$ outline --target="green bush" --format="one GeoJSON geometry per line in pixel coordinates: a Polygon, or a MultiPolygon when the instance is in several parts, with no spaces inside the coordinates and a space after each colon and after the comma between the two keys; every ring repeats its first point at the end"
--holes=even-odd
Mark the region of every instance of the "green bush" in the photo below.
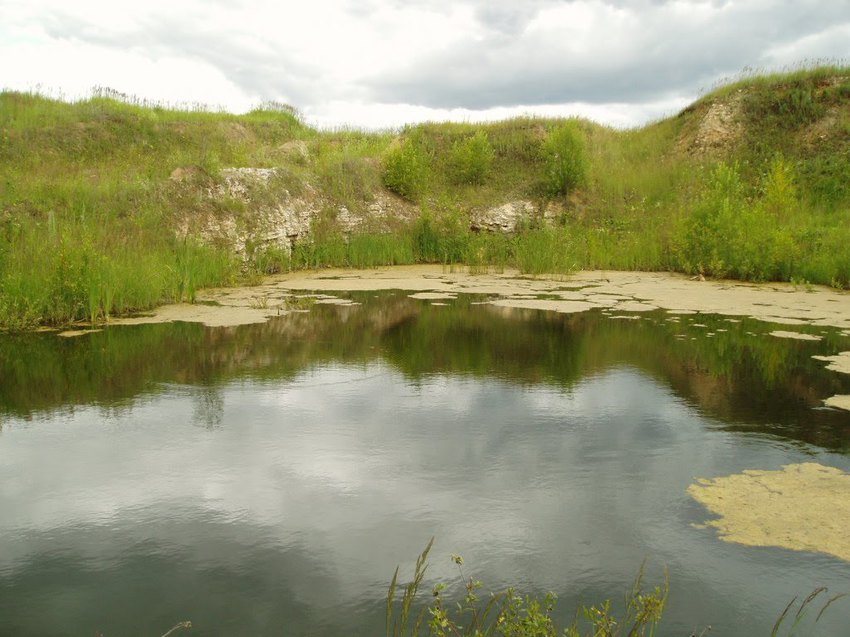
{"type": "Polygon", "coordinates": [[[486,133],[480,130],[471,137],[456,141],[452,146],[450,158],[450,169],[453,180],[458,183],[471,184],[481,184],[489,173],[493,162],[494,152],[486,133]]]}
{"type": "Polygon", "coordinates": [[[409,200],[416,201],[423,193],[428,184],[430,173],[430,157],[416,138],[409,138],[390,148],[384,157],[383,166],[383,183],[388,189],[409,200]]]}
{"type": "Polygon", "coordinates": [[[586,182],[588,170],[588,163],[583,138],[576,121],[568,121],[551,131],[543,145],[543,152],[545,163],[546,189],[547,193],[554,196],[565,195],[572,190],[586,182]]]}
{"type": "Polygon", "coordinates": [[[781,155],[777,155],[762,180],[763,203],[767,212],[781,218],[786,218],[798,205],[796,179],[793,166],[784,159],[781,155]]]}
{"type": "Polygon", "coordinates": [[[761,196],[754,200],[747,198],[738,165],[721,163],[716,166],[710,177],[707,189],[685,221],[679,245],[680,266],[687,272],[759,281],[770,280],[788,280],[795,275],[801,252],[794,230],[786,221],[799,207],[792,168],[780,157],[776,158],[762,181],[761,196]]]}
{"type": "Polygon", "coordinates": [[[697,272],[722,277],[730,273],[729,260],[737,243],[740,230],[739,222],[743,215],[746,204],[743,184],[740,177],[738,166],[721,163],[716,166],[709,179],[707,188],[690,215],[685,221],[679,248],[681,263],[685,271],[691,273],[697,272]]]}

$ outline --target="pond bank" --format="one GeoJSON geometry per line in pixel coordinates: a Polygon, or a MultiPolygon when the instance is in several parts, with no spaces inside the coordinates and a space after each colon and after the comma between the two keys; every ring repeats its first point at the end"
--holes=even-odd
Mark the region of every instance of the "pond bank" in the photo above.
{"type": "MultiPolygon", "coordinates": [[[[262,323],[273,317],[293,311],[303,311],[303,293],[313,291],[312,303],[350,303],[332,293],[354,291],[406,290],[414,297],[440,306],[441,300],[462,293],[490,296],[485,302],[500,307],[574,313],[597,309],[614,313],[614,317],[630,318],[642,312],[665,309],[675,322],[677,315],[698,313],[750,318],[799,328],[772,332],[776,337],[818,341],[821,336],[804,331],[814,328],[837,328],[850,335],[850,293],[822,286],[800,286],[782,283],[757,284],[726,280],[704,280],[673,273],[602,271],[584,271],[562,276],[528,277],[514,271],[474,273],[465,267],[449,267],[434,265],[384,267],[366,270],[330,269],[294,272],[268,278],[259,286],[209,289],[198,293],[198,303],[161,306],[149,315],[112,320],[113,326],[177,321],[196,322],[215,327],[262,323]]],[[[817,357],[830,363],[827,369],[850,374],[850,352],[842,352],[830,357],[817,357]]],[[[848,409],[847,396],[833,396],[827,406],[840,409],[848,409]]],[[[62,334],[76,336],[86,333],[76,330],[62,334]]]]}

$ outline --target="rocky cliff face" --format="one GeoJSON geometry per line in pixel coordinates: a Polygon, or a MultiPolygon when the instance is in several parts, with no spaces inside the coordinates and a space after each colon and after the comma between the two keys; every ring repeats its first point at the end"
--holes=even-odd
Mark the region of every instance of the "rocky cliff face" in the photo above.
{"type": "Polygon", "coordinates": [[[410,220],[418,212],[414,206],[388,193],[380,192],[360,210],[352,210],[329,201],[318,189],[308,183],[299,183],[294,188],[288,182],[286,168],[254,168],[222,168],[217,179],[202,185],[191,178],[196,174],[191,168],[181,168],[172,173],[172,181],[185,183],[185,187],[193,188],[197,203],[191,215],[186,215],[177,224],[178,237],[195,236],[213,244],[230,246],[242,256],[257,248],[272,247],[281,249],[289,253],[298,242],[309,240],[317,222],[333,223],[335,229],[345,236],[364,228],[379,230],[393,220],[410,220]]]}
{"type": "MultiPolygon", "coordinates": [[[[182,195],[195,197],[191,212],[177,221],[177,237],[193,236],[211,244],[229,246],[243,258],[258,248],[274,247],[289,253],[297,243],[310,240],[318,224],[330,225],[344,236],[360,231],[385,232],[416,219],[421,213],[420,208],[383,189],[371,193],[371,199],[356,210],[337,204],[310,183],[292,181],[286,168],[227,168],[220,170],[215,180],[205,176],[199,167],[177,168],[170,177],[174,187],[182,191],[182,195]]],[[[534,223],[552,223],[563,211],[551,203],[543,209],[530,200],[517,200],[471,212],[469,216],[469,228],[474,231],[511,233],[534,223]]]]}

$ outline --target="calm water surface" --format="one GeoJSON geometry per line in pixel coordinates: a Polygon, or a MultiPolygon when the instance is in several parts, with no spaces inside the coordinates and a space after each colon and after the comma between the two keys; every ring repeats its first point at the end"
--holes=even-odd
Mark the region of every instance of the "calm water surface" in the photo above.
{"type": "MultiPolygon", "coordinates": [[[[418,552],[435,535],[429,581],[459,581],[448,554],[462,553],[468,570],[494,591],[512,584],[527,592],[556,591],[565,621],[578,604],[620,599],[645,558],[652,584],[668,569],[671,593],[660,635],[687,635],[711,625],[715,635],[767,634],[787,601],[824,584],[833,592],[850,591],[850,564],[823,555],[723,543],[713,530],[693,528],[708,515],[685,491],[694,479],[811,460],[850,471],[850,414],[820,408],[822,398],[850,391],[850,377],[830,372],[810,356],[850,349],[850,339],[827,329],[821,342],[790,341],[766,335],[776,326],[703,315],[677,317],[655,312],[630,321],[600,313],[568,315],[494,308],[464,296],[443,307],[397,294],[360,294],[354,307],[315,306],[259,326],[211,329],[188,324],[115,328],[68,341],[47,333],[0,338],[0,635],[160,635],[181,619],[193,621],[192,635],[383,635],[383,597],[396,564],[407,575],[418,552]]],[[[818,624],[819,635],[845,634],[850,621],[850,603],[836,602],[818,624]]]]}

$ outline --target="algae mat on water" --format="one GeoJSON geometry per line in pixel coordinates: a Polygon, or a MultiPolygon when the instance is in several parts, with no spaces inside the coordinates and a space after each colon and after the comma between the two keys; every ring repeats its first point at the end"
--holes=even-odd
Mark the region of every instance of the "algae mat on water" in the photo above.
{"type": "Polygon", "coordinates": [[[788,464],[778,471],[746,470],[742,473],[713,479],[701,479],[687,489],[690,495],[720,517],[709,521],[702,528],[715,527],[724,541],[752,546],[770,546],[802,551],[825,553],[850,562],[850,536],[845,525],[850,517],[850,475],[838,469],[816,463],[788,464]]]}
{"type": "MultiPolygon", "coordinates": [[[[148,316],[110,320],[112,325],[182,321],[200,322],[210,326],[239,325],[264,322],[290,310],[287,299],[305,292],[336,292],[406,290],[425,300],[452,298],[459,293],[470,293],[494,297],[488,302],[501,307],[535,309],[571,314],[596,309],[636,313],[662,309],[674,314],[706,313],[737,317],[746,316],[772,323],[813,327],[850,328],[850,294],[818,286],[803,290],[789,284],[753,284],[730,281],[698,281],[670,273],[596,271],[553,277],[525,277],[516,271],[473,273],[462,267],[449,268],[437,265],[383,267],[367,270],[330,269],[293,272],[268,278],[259,287],[207,289],[198,293],[197,300],[204,305],[166,305],[155,310],[148,316]]],[[[794,331],[775,331],[774,336],[818,341],[820,336],[794,331]]]]}

